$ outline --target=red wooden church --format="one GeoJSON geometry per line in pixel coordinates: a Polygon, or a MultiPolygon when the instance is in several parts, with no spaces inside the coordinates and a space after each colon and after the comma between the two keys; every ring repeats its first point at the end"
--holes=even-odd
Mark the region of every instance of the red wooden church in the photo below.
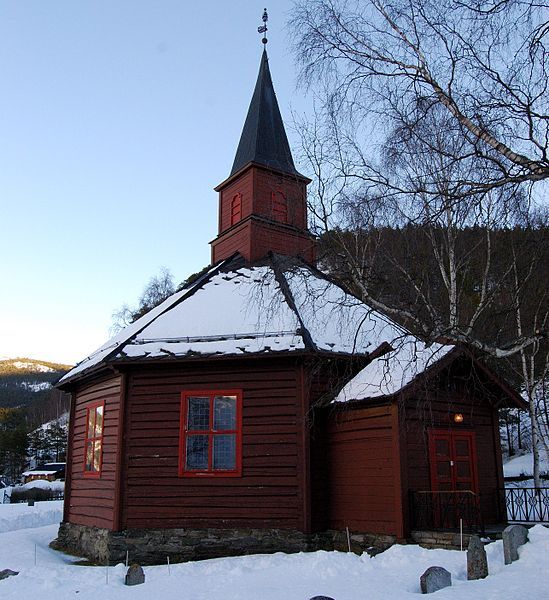
{"type": "Polygon", "coordinates": [[[457,517],[490,523],[500,519],[497,489],[503,486],[497,410],[501,406],[522,405],[519,397],[465,349],[425,344],[342,289],[314,267],[315,244],[307,228],[306,189],[309,180],[295,169],[271,79],[265,51],[231,174],[219,187],[219,234],[212,244],[212,265],[209,271],[118,334],[68,373],[58,385],[72,394],[65,508],[57,545],[97,561],[131,559],[142,563],[250,553],[338,547],[348,528],[353,543],[359,547],[409,539],[414,528],[455,528],[457,517]]]}

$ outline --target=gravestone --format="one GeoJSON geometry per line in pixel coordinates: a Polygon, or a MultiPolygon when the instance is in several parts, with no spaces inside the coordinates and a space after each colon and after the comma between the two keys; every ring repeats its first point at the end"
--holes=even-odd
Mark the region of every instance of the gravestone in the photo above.
{"type": "Polygon", "coordinates": [[[143,570],[141,566],[137,564],[134,564],[129,567],[125,577],[125,585],[131,586],[136,585],[143,584],[145,581],[145,575],[143,570]]]}
{"type": "Polygon", "coordinates": [[[486,552],[482,543],[478,535],[472,535],[469,544],[467,552],[467,580],[475,580],[484,578],[488,576],[488,566],[486,552]]]}
{"type": "Polygon", "coordinates": [[[325,596],[315,596],[309,599],[310,600],[334,600],[333,598],[325,596]]]}
{"type": "Polygon", "coordinates": [[[16,576],[20,572],[16,572],[9,569],[5,569],[1,571],[0,572],[0,580],[6,579],[7,578],[11,576],[16,576]]]}
{"type": "Polygon", "coordinates": [[[518,550],[519,547],[528,541],[528,530],[526,527],[519,525],[510,525],[504,529],[502,536],[503,540],[504,554],[504,561],[506,565],[511,563],[519,559],[518,550]]]}
{"type": "Polygon", "coordinates": [[[452,585],[450,572],[442,567],[436,566],[431,566],[420,576],[420,586],[422,594],[432,593],[444,588],[452,585]]]}

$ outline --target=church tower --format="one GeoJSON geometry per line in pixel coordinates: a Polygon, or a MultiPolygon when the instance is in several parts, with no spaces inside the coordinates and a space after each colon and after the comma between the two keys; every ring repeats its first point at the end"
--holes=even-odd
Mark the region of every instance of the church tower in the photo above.
{"type": "Polygon", "coordinates": [[[266,49],[264,49],[257,80],[230,175],[215,189],[219,194],[219,228],[217,238],[211,242],[213,264],[238,252],[249,262],[260,260],[270,251],[285,255],[300,256],[308,262],[313,262],[315,257],[314,239],[307,228],[306,188],[311,180],[299,173],[295,167],[272,82],[266,49]]]}

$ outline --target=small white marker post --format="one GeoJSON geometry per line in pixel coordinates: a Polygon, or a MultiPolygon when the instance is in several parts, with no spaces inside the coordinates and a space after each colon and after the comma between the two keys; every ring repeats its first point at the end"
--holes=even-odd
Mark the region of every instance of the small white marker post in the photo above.
{"type": "Polygon", "coordinates": [[[167,559],[167,565],[168,573],[169,577],[171,575],[170,566],[170,559],[168,554],[167,559]]]}
{"type": "Polygon", "coordinates": [[[351,550],[351,544],[349,528],[347,526],[346,529],[347,538],[348,546],[348,551],[350,554],[351,550]]]}
{"type": "Polygon", "coordinates": [[[109,563],[107,562],[105,574],[106,581],[106,585],[110,584],[109,583],[109,563]]]}
{"type": "Polygon", "coordinates": [[[34,547],[34,566],[38,565],[37,564],[37,545],[35,542],[34,547]]]}
{"type": "Polygon", "coordinates": [[[460,550],[463,551],[463,520],[464,519],[460,518],[460,550]]]}
{"type": "Polygon", "coordinates": [[[125,564],[126,568],[128,567],[129,563],[129,550],[127,550],[126,553],[126,557],[125,564]]]}

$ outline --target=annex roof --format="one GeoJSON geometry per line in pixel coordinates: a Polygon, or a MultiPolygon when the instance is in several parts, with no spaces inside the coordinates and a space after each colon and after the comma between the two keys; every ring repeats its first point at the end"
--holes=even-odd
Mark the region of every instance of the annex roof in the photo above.
{"type": "Polygon", "coordinates": [[[409,335],[393,342],[393,350],[376,358],[364,368],[340,390],[339,394],[334,398],[333,402],[345,402],[360,399],[374,399],[393,395],[401,391],[422,374],[441,360],[451,352],[456,346],[436,344],[427,345],[413,336],[409,335]]]}
{"type": "Polygon", "coordinates": [[[366,357],[387,344],[393,345],[411,337],[409,333],[341,288],[313,267],[295,259],[271,255],[263,263],[255,266],[242,266],[240,259],[229,259],[213,268],[195,284],[178,292],[122,331],[78,364],[59,381],[63,384],[107,364],[139,360],[152,361],[197,357],[253,355],[263,353],[304,351],[366,357]]]}

